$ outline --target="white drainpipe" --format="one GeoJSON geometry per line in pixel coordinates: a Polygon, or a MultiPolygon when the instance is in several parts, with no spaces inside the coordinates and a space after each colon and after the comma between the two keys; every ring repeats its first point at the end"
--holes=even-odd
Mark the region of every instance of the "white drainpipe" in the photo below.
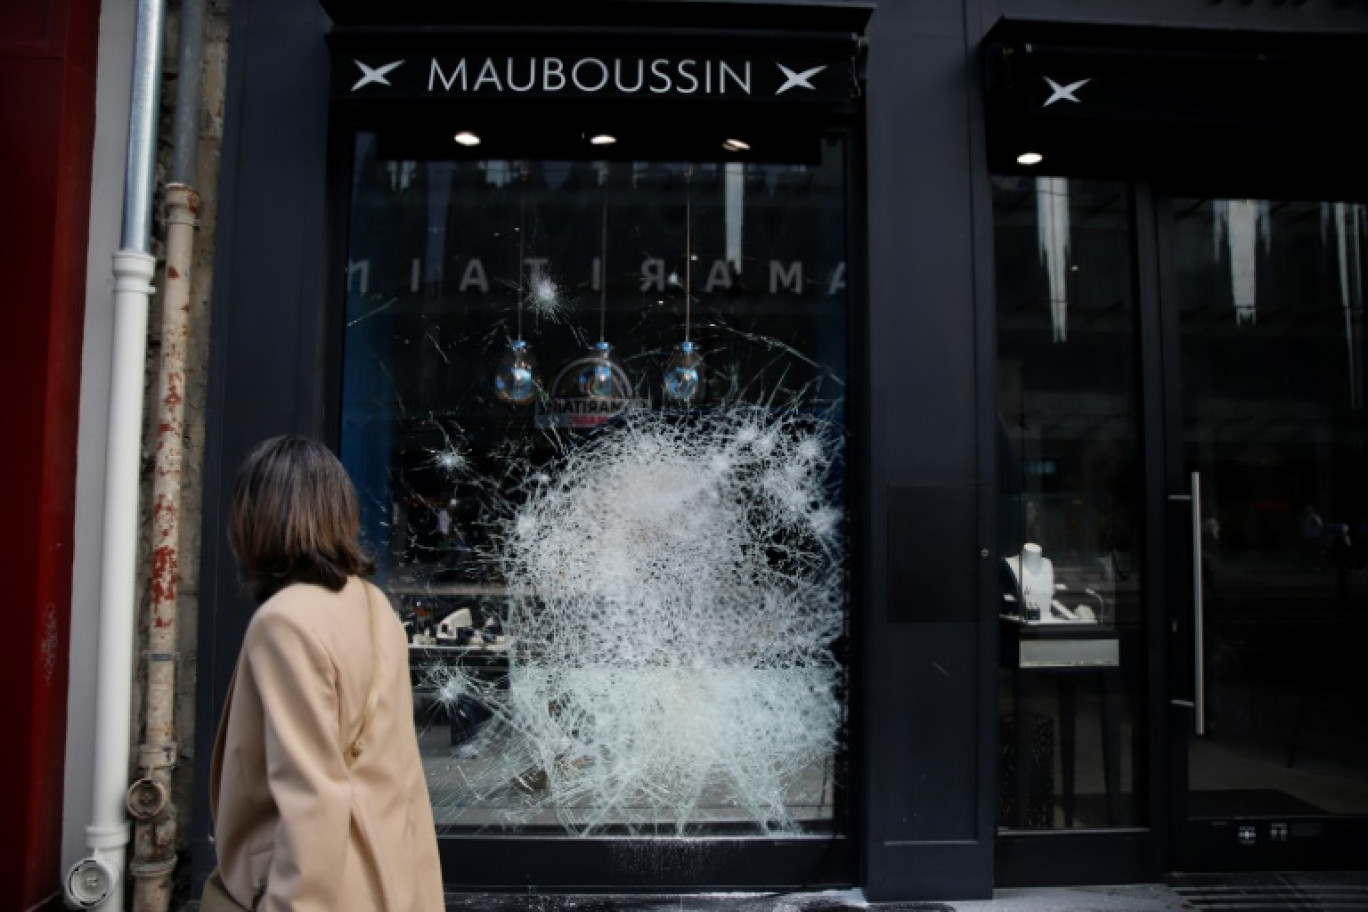
{"type": "Polygon", "coordinates": [[[130,830],[125,799],[128,780],[131,737],[140,462],[147,327],[155,259],[148,253],[166,0],[138,0],[121,249],[113,255],[114,348],[112,355],[97,653],[96,720],[92,817],[86,831],[91,854],[71,867],[64,884],[67,899],[74,907],[121,912],[123,905],[122,879],[130,830]]]}

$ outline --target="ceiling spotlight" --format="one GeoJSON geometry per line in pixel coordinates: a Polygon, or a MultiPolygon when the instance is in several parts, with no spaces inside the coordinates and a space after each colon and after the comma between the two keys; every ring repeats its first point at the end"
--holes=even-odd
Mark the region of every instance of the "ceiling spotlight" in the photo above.
{"type": "Polygon", "coordinates": [[[724,150],[734,152],[749,151],[751,147],[749,143],[739,139],[730,138],[723,141],[722,146],[724,150]]]}
{"type": "Polygon", "coordinates": [[[481,141],[479,136],[473,132],[467,130],[458,132],[453,137],[454,141],[462,146],[471,147],[479,145],[481,141]]]}
{"type": "Polygon", "coordinates": [[[1039,164],[1043,159],[1043,154],[1036,152],[1029,151],[1019,154],[1016,160],[1019,164],[1029,166],[1039,164]]]}
{"type": "Polygon", "coordinates": [[[617,140],[615,136],[605,133],[601,133],[590,137],[590,144],[597,146],[603,146],[615,144],[617,140]]]}

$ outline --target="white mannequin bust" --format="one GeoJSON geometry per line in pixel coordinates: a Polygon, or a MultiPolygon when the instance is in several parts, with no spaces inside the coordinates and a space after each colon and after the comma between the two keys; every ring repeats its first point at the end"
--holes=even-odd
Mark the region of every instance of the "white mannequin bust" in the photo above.
{"type": "Polygon", "coordinates": [[[1022,602],[1022,615],[1033,614],[1042,619],[1048,617],[1055,590],[1052,561],[1043,557],[1043,550],[1039,544],[1025,543],[1020,554],[1006,559],[1016,579],[1022,602]]]}

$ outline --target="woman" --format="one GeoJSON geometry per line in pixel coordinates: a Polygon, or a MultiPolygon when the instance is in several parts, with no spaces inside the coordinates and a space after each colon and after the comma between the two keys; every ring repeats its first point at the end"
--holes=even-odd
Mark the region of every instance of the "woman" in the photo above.
{"type": "Polygon", "coordinates": [[[229,538],[243,578],[259,605],[249,624],[220,725],[210,783],[219,874],[228,893],[247,908],[274,910],[439,912],[443,898],[434,824],[413,722],[406,633],[384,595],[364,579],[375,569],[360,547],[357,496],[345,469],[324,445],[299,437],[275,437],[256,446],[238,474],[229,523],[229,538]]]}

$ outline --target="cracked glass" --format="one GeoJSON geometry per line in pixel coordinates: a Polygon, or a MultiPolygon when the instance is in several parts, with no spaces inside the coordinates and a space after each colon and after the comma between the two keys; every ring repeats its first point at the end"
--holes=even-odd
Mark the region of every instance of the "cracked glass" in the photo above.
{"type": "Polygon", "coordinates": [[[847,339],[845,144],[825,139],[809,161],[777,163],[710,161],[391,160],[380,156],[375,134],[356,134],[348,225],[340,450],[361,494],[363,535],[379,561],[378,578],[407,627],[421,746],[438,828],[451,833],[679,834],[831,832],[837,825],[846,726],[847,554],[845,390],[847,339]]]}

